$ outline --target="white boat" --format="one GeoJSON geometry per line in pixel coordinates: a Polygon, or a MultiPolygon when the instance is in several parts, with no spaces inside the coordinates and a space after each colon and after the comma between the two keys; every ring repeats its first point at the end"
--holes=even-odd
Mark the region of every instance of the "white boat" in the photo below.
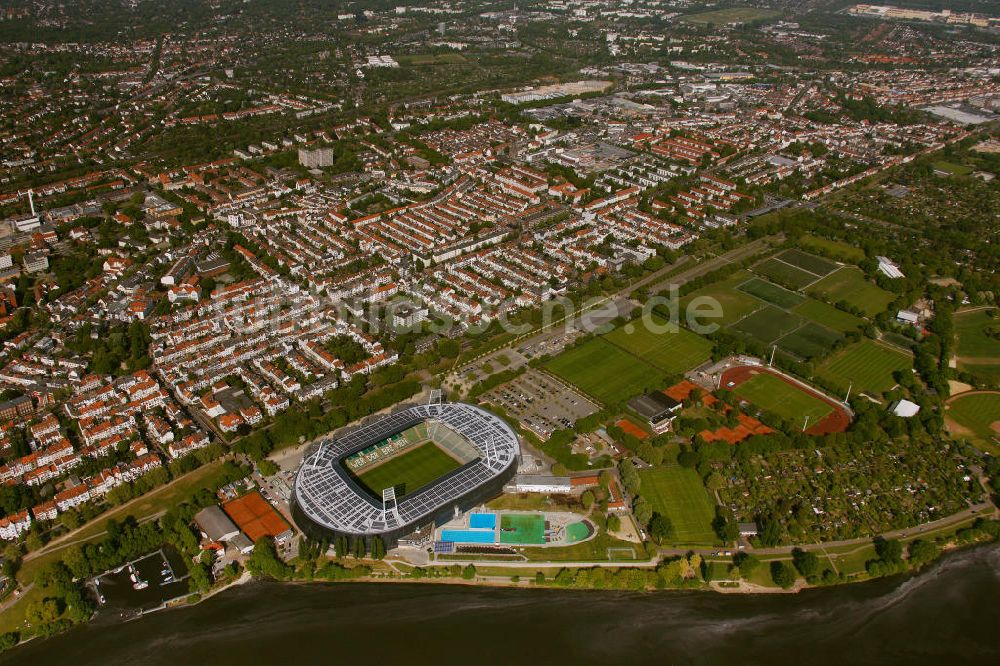
{"type": "Polygon", "coordinates": [[[143,580],[139,580],[132,585],[135,590],[140,590],[148,588],[148,582],[143,580]]]}

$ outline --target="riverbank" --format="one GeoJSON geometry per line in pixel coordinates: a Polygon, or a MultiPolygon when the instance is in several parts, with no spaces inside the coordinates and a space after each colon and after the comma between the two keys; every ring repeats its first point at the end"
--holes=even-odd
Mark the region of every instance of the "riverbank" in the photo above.
{"type": "Polygon", "coordinates": [[[727,598],[681,591],[643,592],[518,589],[464,585],[373,585],[366,583],[311,585],[258,582],[235,586],[200,603],[113,626],[80,626],[62,635],[29,644],[0,656],[0,665],[29,663],[39,666],[71,662],[76,666],[105,664],[153,666],[208,662],[221,666],[284,662],[319,663],[364,659],[403,661],[409,664],[444,664],[472,660],[486,665],[543,661],[588,664],[712,664],[736,661],[781,666],[800,663],[803,653],[815,664],[878,663],[996,663],[1000,658],[1000,640],[996,637],[993,608],[1000,592],[1000,547],[994,544],[952,552],[920,573],[790,595],[743,595],[727,598]]]}

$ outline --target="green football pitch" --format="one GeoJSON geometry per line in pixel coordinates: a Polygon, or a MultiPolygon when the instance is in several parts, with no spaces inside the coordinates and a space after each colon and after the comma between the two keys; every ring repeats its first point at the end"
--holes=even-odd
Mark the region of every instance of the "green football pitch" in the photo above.
{"type": "Polygon", "coordinates": [[[768,373],[760,373],[741,384],[734,390],[735,394],[753,404],[786,420],[801,424],[807,416],[810,424],[815,424],[831,412],[832,408],[825,402],[768,373]]]}
{"type": "Polygon", "coordinates": [[[640,494],[649,501],[654,511],[669,518],[674,528],[674,535],[672,542],[685,545],[713,545],[719,541],[711,526],[715,513],[714,504],[696,470],[683,467],[674,463],[640,471],[640,494]]]}
{"type": "Polygon", "coordinates": [[[358,475],[359,481],[378,497],[382,496],[383,489],[395,487],[397,497],[410,494],[438,478],[460,467],[458,462],[431,442],[426,442],[358,475]]]}

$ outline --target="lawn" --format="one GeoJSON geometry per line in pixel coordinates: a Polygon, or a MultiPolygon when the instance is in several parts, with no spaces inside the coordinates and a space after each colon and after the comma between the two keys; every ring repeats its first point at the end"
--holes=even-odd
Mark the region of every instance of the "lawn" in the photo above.
{"type": "Polygon", "coordinates": [[[863,311],[868,317],[882,312],[893,301],[893,295],[868,281],[859,269],[852,267],[844,267],[819,281],[810,288],[810,293],[817,294],[824,300],[834,303],[843,300],[863,311]]]}
{"type": "Polygon", "coordinates": [[[932,166],[936,169],[954,175],[965,176],[971,174],[974,170],[969,166],[943,161],[936,161],[932,166]]]}
{"type": "Polygon", "coordinates": [[[778,339],[803,325],[804,320],[796,315],[771,306],[766,307],[752,314],[730,327],[731,329],[745,334],[757,339],[764,344],[770,344],[778,339]]]}
{"type": "Polygon", "coordinates": [[[605,404],[617,403],[650,389],[661,386],[665,378],[663,373],[634,355],[601,338],[594,338],[580,345],[567,350],[547,362],[545,368],[605,404]]]}
{"type": "Polygon", "coordinates": [[[704,323],[716,323],[723,327],[738,321],[761,307],[760,301],[734,288],[754,276],[747,271],[739,271],[732,276],[715,284],[709,285],[691,293],[681,300],[682,313],[686,312],[688,306],[696,297],[701,302],[705,302],[709,299],[713,299],[721,308],[723,316],[717,320],[704,319],[704,323]]]}
{"type": "MultiPolygon", "coordinates": [[[[712,344],[709,340],[684,328],[658,333],[650,330],[639,318],[603,336],[606,340],[669,374],[681,374],[710,359],[712,344]]],[[[659,326],[665,325],[665,320],[654,317],[654,325],[659,326]]]]}
{"type": "Polygon", "coordinates": [[[545,523],[544,516],[540,514],[501,514],[501,525],[500,542],[506,544],[545,544],[545,523]]]}
{"type": "Polygon", "coordinates": [[[378,497],[382,496],[383,489],[395,487],[397,496],[410,494],[438,478],[460,467],[458,462],[431,442],[427,442],[362,473],[358,477],[361,482],[378,497]]]}
{"type": "Polygon", "coordinates": [[[839,332],[844,333],[856,330],[864,324],[864,320],[852,314],[845,312],[823,302],[813,299],[807,299],[793,309],[796,314],[839,332]]]}
{"type": "Polygon", "coordinates": [[[784,309],[791,309],[803,302],[806,298],[799,293],[791,291],[762,279],[756,277],[739,286],[740,290],[764,301],[784,309]]]}
{"type": "Polygon", "coordinates": [[[963,431],[969,431],[974,439],[989,442],[1000,438],[1000,393],[973,393],[964,396],[960,396],[948,403],[946,410],[946,416],[962,428],[955,434],[967,434],[963,431]]]}
{"type": "Polygon", "coordinates": [[[669,518],[673,525],[675,534],[671,542],[686,545],[715,545],[719,540],[710,526],[715,514],[714,504],[696,470],[683,467],[674,463],[640,471],[640,494],[649,501],[654,511],[669,518]]]}
{"type": "Polygon", "coordinates": [[[813,425],[832,412],[832,408],[825,402],[791,385],[779,378],[767,373],[760,373],[734,389],[735,394],[764,410],[772,413],[784,419],[799,424],[807,417],[813,425]]]}
{"type": "Polygon", "coordinates": [[[809,235],[805,235],[798,242],[806,249],[810,249],[818,251],[823,251],[851,262],[859,262],[865,259],[865,253],[861,249],[843,242],[809,235]]]}
{"type": "Polygon", "coordinates": [[[754,266],[754,272],[771,280],[794,290],[799,290],[817,281],[821,276],[780,260],[776,257],[771,257],[754,266]]]}
{"type": "Polygon", "coordinates": [[[825,361],[817,369],[819,376],[845,389],[853,382],[855,392],[865,392],[878,395],[892,388],[897,383],[893,377],[894,372],[912,368],[912,358],[905,353],[889,348],[870,339],[864,339],[845,348],[825,361]]]}
{"type": "Polygon", "coordinates": [[[841,334],[810,321],[791,333],[779,339],[776,344],[782,349],[804,359],[809,359],[826,355],[837,341],[842,338],[841,334]]]}
{"type": "Polygon", "coordinates": [[[778,260],[795,266],[818,276],[824,276],[829,274],[836,270],[839,266],[837,263],[831,260],[808,253],[798,249],[789,249],[776,256],[778,260]]]}
{"type": "Polygon", "coordinates": [[[749,7],[733,7],[729,8],[686,15],[680,19],[684,22],[705,25],[709,24],[722,25],[738,22],[745,22],[768,19],[778,16],[779,12],[768,9],[764,9],[749,7]]]}
{"type": "Polygon", "coordinates": [[[954,316],[954,326],[958,336],[957,353],[958,357],[973,359],[981,359],[1000,358],[1000,340],[991,336],[990,331],[1000,331],[1000,319],[997,315],[998,310],[991,308],[981,309],[957,313],[954,316]]]}

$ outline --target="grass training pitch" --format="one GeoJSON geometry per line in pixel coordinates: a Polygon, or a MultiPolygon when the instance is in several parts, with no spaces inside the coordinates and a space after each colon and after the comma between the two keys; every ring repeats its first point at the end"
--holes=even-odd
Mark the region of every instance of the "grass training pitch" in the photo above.
{"type": "Polygon", "coordinates": [[[1000,310],[992,308],[986,308],[971,311],[956,313],[954,317],[954,326],[958,337],[957,348],[957,355],[962,359],[989,359],[1000,358],[1000,340],[989,335],[993,331],[1000,331],[1000,310]]]}
{"type": "Polygon", "coordinates": [[[724,25],[737,22],[741,23],[772,18],[779,15],[777,11],[750,7],[733,7],[729,8],[686,15],[680,19],[684,22],[705,25],[709,24],[724,25]]]}
{"type": "Polygon", "coordinates": [[[804,296],[759,278],[754,278],[739,286],[739,289],[768,303],[784,309],[792,309],[806,299],[804,296]]]}
{"type": "MultiPolygon", "coordinates": [[[[609,342],[625,350],[669,374],[681,374],[701,364],[710,358],[712,346],[710,341],[684,328],[659,333],[652,331],[637,319],[612,331],[603,337],[609,342]]],[[[653,316],[654,324],[661,327],[666,323],[663,319],[653,316]]]]}
{"type": "Polygon", "coordinates": [[[912,366],[912,358],[906,354],[869,339],[864,339],[839,351],[819,366],[817,370],[819,376],[846,390],[853,381],[855,392],[864,392],[878,395],[892,388],[896,383],[893,374],[898,371],[909,370],[912,366]]]}
{"type": "Polygon", "coordinates": [[[816,424],[833,411],[829,404],[806,392],[771,374],[762,372],[733,389],[735,394],[762,409],[793,423],[801,424],[807,416],[810,424],[816,424]]]}
{"type": "Polygon", "coordinates": [[[804,301],[792,310],[796,314],[840,333],[844,333],[856,330],[864,324],[864,320],[852,314],[845,312],[823,302],[811,298],[804,301]]]}
{"type": "Polygon", "coordinates": [[[711,526],[715,514],[714,505],[696,470],[683,467],[674,463],[639,471],[641,493],[651,504],[653,511],[669,518],[674,528],[674,543],[689,545],[712,545],[719,541],[711,526]]]}
{"type": "Polygon", "coordinates": [[[843,242],[810,235],[805,235],[799,239],[799,244],[807,250],[811,250],[825,252],[850,262],[856,263],[864,260],[866,255],[861,249],[843,242]]]}
{"type": "Polygon", "coordinates": [[[381,499],[383,489],[395,487],[397,496],[410,494],[438,478],[460,467],[459,463],[433,443],[428,441],[363,472],[357,477],[363,485],[381,499]]]}
{"type": "Polygon", "coordinates": [[[971,435],[972,440],[990,442],[1000,440],[1000,393],[977,392],[966,395],[960,395],[948,402],[945,415],[949,420],[954,421],[958,428],[950,427],[953,433],[959,435],[971,435]]]}
{"type": "Polygon", "coordinates": [[[829,274],[839,268],[837,263],[827,259],[796,249],[789,249],[776,256],[775,258],[785,263],[792,265],[821,277],[829,274]]]}
{"type": "Polygon", "coordinates": [[[644,391],[662,385],[665,378],[663,373],[634,355],[602,338],[594,338],[580,345],[567,350],[545,363],[546,369],[605,404],[617,403],[644,391]]]}
{"type": "Polygon", "coordinates": [[[770,305],[760,309],[729,328],[754,338],[765,344],[770,344],[795,330],[804,324],[804,320],[796,315],[770,305]]]}
{"type": "Polygon", "coordinates": [[[771,257],[757,264],[753,269],[755,273],[794,290],[799,290],[817,281],[821,276],[817,275],[791,264],[782,261],[776,257],[771,257]]]}
{"type": "Polygon", "coordinates": [[[842,338],[841,334],[810,321],[777,341],[778,348],[804,359],[809,359],[826,355],[836,342],[842,338]]]}
{"type": "Polygon", "coordinates": [[[682,312],[686,312],[689,304],[696,299],[714,299],[722,308],[722,318],[717,320],[706,320],[707,323],[716,323],[722,326],[733,324],[761,307],[759,300],[735,288],[754,276],[747,271],[739,271],[733,275],[717,283],[702,288],[693,292],[681,300],[682,312]]]}
{"type": "Polygon", "coordinates": [[[853,267],[843,267],[814,284],[810,289],[810,293],[818,294],[825,301],[836,303],[842,300],[858,308],[868,316],[872,316],[881,312],[892,302],[893,298],[892,294],[880,288],[867,280],[861,270],[853,267]]]}

